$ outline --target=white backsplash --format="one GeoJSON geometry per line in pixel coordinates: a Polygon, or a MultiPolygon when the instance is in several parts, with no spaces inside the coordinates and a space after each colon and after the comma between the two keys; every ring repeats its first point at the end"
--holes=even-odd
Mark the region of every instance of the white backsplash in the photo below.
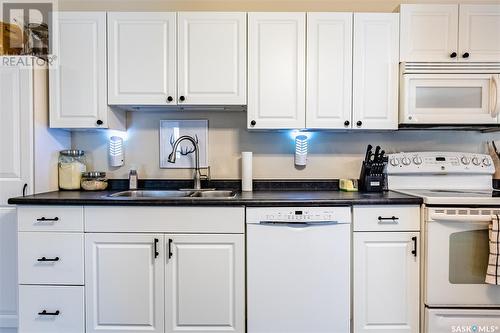
{"type": "Polygon", "coordinates": [[[118,168],[109,168],[107,153],[109,131],[77,131],[72,133],[72,147],[87,151],[91,169],[108,172],[109,178],[127,178],[128,171],[132,165],[138,168],[140,178],[191,178],[192,170],[180,169],[165,170],[159,168],[159,129],[160,119],[209,119],[209,162],[213,179],[239,179],[241,174],[240,161],[240,151],[252,151],[254,155],[254,168],[253,173],[255,179],[295,179],[351,178],[358,176],[361,164],[367,144],[380,145],[388,152],[431,150],[438,151],[486,152],[485,142],[489,140],[500,140],[500,133],[481,133],[470,131],[423,131],[371,132],[314,132],[309,141],[309,153],[307,167],[298,170],[294,165],[294,142],[288,131],[250,132],[246,130],[246,112],[191,112],[187,111],[171,112],[136,112],[127,113],[128,130],[125,145],[125,166],[118,168]]]}

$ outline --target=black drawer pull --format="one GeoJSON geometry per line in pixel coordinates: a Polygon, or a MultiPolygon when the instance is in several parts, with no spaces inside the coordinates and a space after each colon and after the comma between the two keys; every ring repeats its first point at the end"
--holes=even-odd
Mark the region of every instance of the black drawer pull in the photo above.
{"type": "Polygon", "coordinates": [[[59,218],[58,217],[52,218],[48,218],[43,217],[39,218],[35,221],[42,222],[54,222],[59,221],[59,218]]]}
{"type": "Polygon", "coordinates": [[[385,217],[379,216],[378,218],[379,224],[397,224],[399,219],[399,218],[394,216],[390,217],[385,217]]]}
{"type": "Polygon", "coordinates": [[[414,248],[411,253],[416,257],[417,257],[417,237],[413,236],[415,237],[412,237],[412,241],[414,242],[414,248]]]}
{"type": "Polygon", "coordinates": [[[43,316],[58,316],[60,313],[60,311],[58,310],[54,312],[47,312],[46,310],[42,310],[44,311],[38,313],[38,315],[43,316]]]}
{"type": "Polygon", "coordinates": [[[42,262],[56,262],[60,260],[60,258],[59,257],[51,258],[42,257],[42,258],[37,259],[37,261],[42,262]]]}

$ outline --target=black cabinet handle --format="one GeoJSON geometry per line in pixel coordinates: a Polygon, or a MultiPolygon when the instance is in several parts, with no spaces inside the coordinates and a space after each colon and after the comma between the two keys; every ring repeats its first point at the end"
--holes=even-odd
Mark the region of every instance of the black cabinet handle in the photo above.
{"type": "Polygon", "coordinates": [[[356,125],[359,127],[363,126],[362,125],[362,121],[357,121],[356,125]]]}
{"type": "Polygon", "coordinates": [[[450,58],[456,58],[457,57],[457,53],[456,52],[452,52],[450,55],[450,58]]]}
{"type": "Polygon", "coordinates": [[[462,55],[463,58],[467,58],[471,55],[467,52],[466,52],[462,55]]]}
{"type": "Polygon", "coordinates": [[[344,123],[344,124],[346,127],[350,125],[350,121],[346,120],[344,123]]]}
{"type": "Polygon", "coordinates": [[[158,249],[158,245],[159,239],[155,238],[154,241],[154,251],[155,255],[154,255],[156,259],[159,255],[158,249]]]}
{"type": "Polygon", "coordinates": [[[39,218],[35,221],[42,222],[48,222],[52,221],[55,222],[59,221],[59,218],[58,217],[52,218],[48,218],[43,217],[39,218]]]}
{"type": "Polygon", "coordinates": [[[385,217],[379,216],[378,219],[379,221],[388,220],[399,220],[399,218],[394,216],[390,217],[385,217]]]}
{"type": "Polygon", "coordinates": [[[255,126],[256,125],[256,121],[254,120],[253,120],[250,122],[251,126],[255,126]]]}
{"type": "Polygon", "coordinates": [[[412,236],[412,240],[414,243],[414,248],[411,253],[416,257],[417,257],[417,238],[415,235],[413,238],[412,236]]]}
{"type": "Polygon", "coordinates": [[[399,219],[399,218],[394,216],[390,217],[385,217],[379,216],[378,218],[379,224],[397,224],[399,219]]]}
{"type": "Polygon", "coordinates": [[[168,96],[167,98],[167,102],[172,102],[173,101],[173,97],[172,96],[168,96]]]}
{"type": "Polygon", "coordinates": [[[174,240],[170,239],[168,241],[168,253],[169,259],[171,258],[173,254],[172,251],[172,245],[173,241],[174,240]]]}
{"type": "Polygon", "coordinates": [[[96,124],[99,126],[103,125],[103,121],[102,120],[98,120],[97,119],[96,124]]]}
{"type": "Polygon", "coordinates": [[[60,260],[60,258],[59,257],[51,258],[49,258],[43,257],[36,260],[39,262],[56,262],[60,260]]]}
{"type": "Polygon", "coordinates": [[[60,311],[58,310],[54,312],[48,312],[45,310],[42,311],[37,314],[41,316],[58,316],[60,313],[60,311]]]}
{"type": "Polygon", "coordinates": [[[28,185],[29,184],[25,183],[22,190],[22,196],[24,197],[26,196],[26,192],[28,185]]]}
{"type": "Polygon", "coordinates": [[[185,96],[180,96],[179,99],[181,101],[185,101],[185,96]]]}

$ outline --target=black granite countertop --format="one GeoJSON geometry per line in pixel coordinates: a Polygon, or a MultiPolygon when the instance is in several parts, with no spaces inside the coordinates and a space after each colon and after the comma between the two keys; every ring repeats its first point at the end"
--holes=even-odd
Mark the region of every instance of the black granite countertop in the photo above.
{"type": "Polygon", "coordinates": [[[195,206],[199,205],[210,206],[310,206],[336,206],[359,205],[375,205],[412,204],[419,205],[423,199],[390,191],[379,193],[346,192],[331,190],[297,190],[291,191],[267,190],[248,192],[238,192],[234,198],[225,199],[169,198],[144,198],[136,199],[108,197],[117,190],[109,191],[90,192],[80,191],[57,191],[9,199],[8,204],[27,205],[109,205],[144,206],[195,206]]]}

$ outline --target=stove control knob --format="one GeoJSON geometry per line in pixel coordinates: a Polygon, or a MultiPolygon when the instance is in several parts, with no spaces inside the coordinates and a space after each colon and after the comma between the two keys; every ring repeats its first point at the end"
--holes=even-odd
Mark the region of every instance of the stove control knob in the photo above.
{"type": "Polygon", "coordinates": [[[393,158],[390,160],[390,164],[395,167],[396,166],[400,165],[399,164],[399,160],[397,158],[393,158]]]}
{"type": "Polygon", "coordinates": [[[489,159],[485,157],[482,161],[483,165],[488,167],[492,164],[491,163],[490,159],[489,159]]]}
{"type": "Polygon", "coordinates": [[[403,165],[407,166],[411,164],[411,160],[407,157],[403,157],[402,162],[403,165]]]}
{"type": "Polygon", "coordinates": [[[467,165],[471,164],[470,163],[470,159],[468,157],[464,156],[460,158],[462,159],[461,160],[462,164],[467,165]]]}
{"type": "Polygon", "coordinates": [[[417,156],[413,158],[413,163],[417,165],[421,165],[422,163],[423,162],[421,157],[417,156]]]}
{"type": "Polygon", "coordinates": [[[480,165],[481,162],[480,161],[477,157],[473,157],[472,159],[472,163],[476,166],[480,165]]]}

